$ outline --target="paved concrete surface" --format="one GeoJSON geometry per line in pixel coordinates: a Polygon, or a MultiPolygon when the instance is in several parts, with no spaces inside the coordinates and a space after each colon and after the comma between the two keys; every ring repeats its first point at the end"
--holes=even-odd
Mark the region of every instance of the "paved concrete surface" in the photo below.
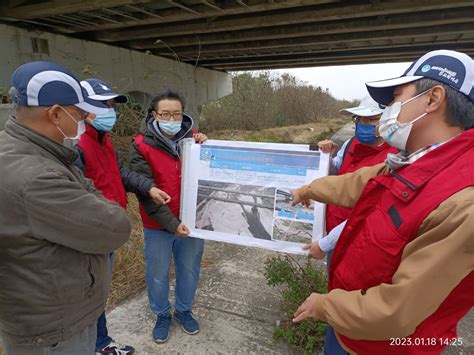
{"type": "MultiPolygon", "coordinates": [[[[242,247],[234,245],[207,241],[205,253],[205,265],[202,269],[201,283],[197,296],[194,312],[201,325],[201,332],[193,336],[186,335],[175,321],[172,324],[169,341],[164,344],[157,344],[153,342],[151,334],[156,318],[149,309],[146,292],[111,311],[108,315],[109,332],[118,341],[135,345],[138,355],[145,354],[298,354],[283,343],[272,341],[272,330],[280,319],[279,309],[280,295],[277,289],[267,286],[262,270],[265,259],[276,253],[260,249],[242,247]]],[[[444,354],[474,354],[474,312],[471,311],[459,325],[459,336],[463,342],[463,346],[452,346],[446,350],[444,354]]]]}
{"type": "Polygon", "coordinates": [[[474,310],[472,309],[463,319],[458,325],[458,338],[459,340],[456,345],[454,345],[447,347],[443,354],[456,355],[474,355],[474,310]],[[459,343],[462,342],[462,345],[459,343]]]}
{"type": "Polygon", "coordinates": [[[267,286],[263,273],[263,264],[266,258],[277,253],[260,249],[243,247],[229,244],[207,241],[205,252],[205,265],[202,269],[201,284],[197,294],[194,312],[201,325],[201,332],[193,336],[186,335],[175,321],[173,322],[168,343],[158,345],[153,342],[151,334],[156,319],[153,313],[149,310],[147,298],[145,293],[114,309],[108,315],[109,332],[118,341],[133,344],[137,350],[137,354],[280,354],[294,354],[293,350],[281,343],[275,343],[272,339],[272,329],[280,319],[279,312],[280,295],[277,289],[267,286]]]}

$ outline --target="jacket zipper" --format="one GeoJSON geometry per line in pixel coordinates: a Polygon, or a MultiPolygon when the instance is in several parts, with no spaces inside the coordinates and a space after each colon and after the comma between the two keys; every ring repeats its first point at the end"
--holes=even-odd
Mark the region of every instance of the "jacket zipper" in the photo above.
{"type": "Polygon", "coordinates": [[[407,186],[412,190],[415,191],[417,190],[417,186],[414,185],[404,178],[394,171],[391,171],[390,174],[407,186]]]}

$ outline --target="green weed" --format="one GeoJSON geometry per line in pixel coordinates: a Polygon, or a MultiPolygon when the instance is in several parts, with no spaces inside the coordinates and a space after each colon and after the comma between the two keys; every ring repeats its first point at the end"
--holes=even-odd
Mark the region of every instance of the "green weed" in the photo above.
{"type": "Polygon", "coordinates": [[[282,302],[281,309],[283,320],[274,330],[273,335],[275,340],[284,340],[290,345],[295,347],[303,354],[308,354],[316,350],[321,350],[323,343],[326,330],[326,324],[318,320],[310,319],[296,324],[291,321],[296,310],[312,292],[323,293],[327,293],[327,280],[324,272],[309,260],[302,267],[294,258],[289,255],[280,255],[266,260],[264,266],[264,271],[267,282],[270,286],[282,286],[282,302]]]}

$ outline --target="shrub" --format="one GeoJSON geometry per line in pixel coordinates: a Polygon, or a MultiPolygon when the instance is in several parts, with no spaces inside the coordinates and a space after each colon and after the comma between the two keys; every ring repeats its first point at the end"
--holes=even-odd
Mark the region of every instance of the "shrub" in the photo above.
{"type": "Polygon", "coordinates": [[[216,101],[203,105],[201,115],[200,128],[204,131],[231,129],[248,130],[259,130],[267,128],[312,123],[338,116],[341,108],[356,106],[357,102],[352,102],[339,100],[332,96],[327,89],[310,85],[287,73],[278,75],[268,72],[246,72],[233,75],[233,93],[216,101]]]}
{"type": "Polygon", "coordinates": [[[308,319],[296,324],[291,321],[296,310],[312,292],[323,293],[327,293],[327,280],[324,271],[317,267],[308,259],[305,265],[301,266],[294,258],[289,255],[279,255],[281,256],[271,257],[265,261],[264,270],[267,283],[271,286],[283,286],[281,311],[283,319],[280,323],[274,330],[273,335],[275,340],[283,340],[300,350],[303,354],[307,354],[315,350],[320,350],[323,344],[326,328],[326,324],[318,320],[308,319]]]}

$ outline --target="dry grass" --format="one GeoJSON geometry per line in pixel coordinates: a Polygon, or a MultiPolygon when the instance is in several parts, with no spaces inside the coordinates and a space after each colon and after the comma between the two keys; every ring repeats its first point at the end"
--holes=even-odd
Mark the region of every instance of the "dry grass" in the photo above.
{"type": "Polygon", "coordinates": [[[108,300],[107,307],[110,308],[142,291],[145,287],[144,272],[144,259],[143,250],[144,244],[143,233],[143,229],[139,212],[137,198],[132,194],[128,194],[128,204],[127,211],[133,227],[132,233],[130,238],[125,245],[115,252],[115,258],[113,278],[108,300]]]}

